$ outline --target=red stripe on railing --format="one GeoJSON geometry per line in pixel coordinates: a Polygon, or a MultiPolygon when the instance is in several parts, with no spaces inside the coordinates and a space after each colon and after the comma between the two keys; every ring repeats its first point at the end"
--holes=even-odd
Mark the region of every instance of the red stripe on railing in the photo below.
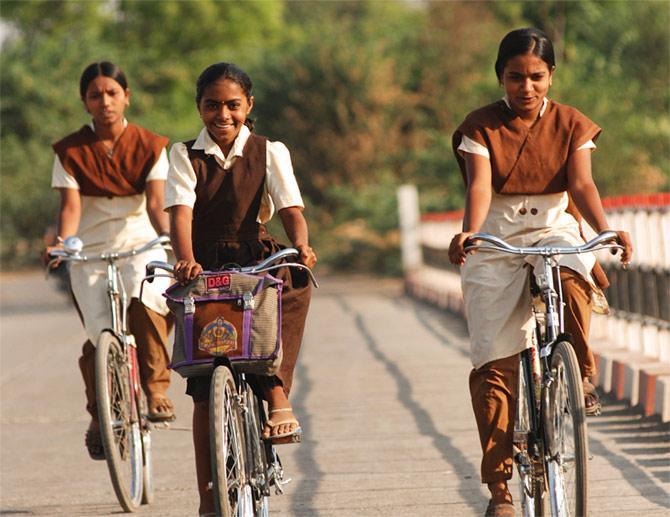
{"type": "Polygon", "coordinates": [[[606,209],[640,208],[660,207],[670,205],[670,192],[662,192],[664,193],[643,194],[625,195],[606,198],[602,200],[603,206],[606,209]]]}
{"type": "MultiPolygon", "coordinates": [[[[602,201],[603,207],[607,210],[618,210],[628,208],[649,208],[670,206],[670,192],[663,192],[661,193],[625,195],[603,198],[602,201]]],[[[421,220],[425,222],[433,222],[454,221],[462,219],[464,212],[463,210],[454,210],[456,211],[426,213],[421,215],[421,220]]]]}

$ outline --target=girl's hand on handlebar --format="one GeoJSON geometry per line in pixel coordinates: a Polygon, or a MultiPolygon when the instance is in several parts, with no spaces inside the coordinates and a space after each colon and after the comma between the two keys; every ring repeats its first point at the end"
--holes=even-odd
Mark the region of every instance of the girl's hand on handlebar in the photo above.
{"type": "Polygon", "coordinates": [[[464,244],[467,238],[473,235],[473,232],[461,232],[453,237],[449,247],[448,255],[451,263],[459,266],[464,264],[466,259],[466,253],[464,249],[464,244]]]}
{"type": "Polygon", "coordinates": [[[295,247],[300,253],[299,261],[306,266],[311,269],[317,262],[317,258],[315,253],[313,249],[308,245],[303,245],[295,247]]]}
{"type": "Polygon", "coordinates": [[[194,260],[178,260],[174,267],[174,273],[175,277],[180,283],[184,284],[196,278],[203,270],[201,265],[194,260]]]}
{"type": "Polygon", "coordinates": [[[46,247],[42,254],[42,260],[44,267],[48,266],[53,259],[53,263],[51,265],[51,269],[57,268],[61,262],[60,257],[51,257],[50,255],[51,251],[56,250],[63,250],[63,245],[59,243],[55,245],[49,246],[46,247]]]}
{"type": "MultiPolygon", "coordinates": [[[[621,256],[621,262],[625,270],[630,263],[633,255],[633,248],[631,239],[629,233],[625,231],[615,230],[617,234],[619,244],[624,247],[621,256]]],[[[616,253],[616,250],[612,250],[612,253],[616,253]]]]}

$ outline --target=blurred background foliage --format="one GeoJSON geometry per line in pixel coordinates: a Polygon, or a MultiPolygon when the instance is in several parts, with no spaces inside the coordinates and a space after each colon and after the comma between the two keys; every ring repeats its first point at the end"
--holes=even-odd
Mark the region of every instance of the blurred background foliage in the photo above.
{"type": "Polygon", "coordinates": [[[448,210],[463,207],[463,187],[451,149],[451,133],[468,112],[501,96],[493,68],[499,40],[511,29],[532,25],[544,29],[555,42],[558,65],[551,97],[579,108],[604,128],[594,159],[595,176],[603,196],[670,189],[670,4],[666,1],[495,2],[389,1],[135,1],[2,0],[2,34],[0,89],[1,258],[3,270],[36,264],[45,229],[53,223],[59,197],[50,188],[53,142],[88,122],[78,94],[78,79],[86,64],[108,59],[121,65],[128,75],[132,94],[128,119],[177,141],[193,138],[201,128],[194,102],[194,83],[200,71],[213,62],[232,60],[247,71],[254,82],[256,131],[288,145],[306,202],[313,242],[325,266],[393,274],[399,271],[397,220],[395,190],[401,182],[418,184],[424,211],[448,210]]]}

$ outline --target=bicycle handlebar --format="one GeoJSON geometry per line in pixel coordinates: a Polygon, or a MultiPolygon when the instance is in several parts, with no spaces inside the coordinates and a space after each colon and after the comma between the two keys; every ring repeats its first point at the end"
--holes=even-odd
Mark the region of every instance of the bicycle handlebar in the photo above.
{"type": "Polygon", "coordinates": [[[170,238],[165,235],[161,235],[138,248],[124,252],[109,251],[96,255],[89,256],[79,254],[83,248],[83,242],[77,236],[68,237],[64,242],[64,248],[51,250],[48,255],[54,258],[48,263],[47,268],[50,269],[52,264],[57,261],[80,262],[106,261],[122,259],[143,253],[159,245],[163,246],[170,243],[170,238]]]}
{"type": "MultiPolygon", "coordinates": [[[[279,263],[278,262],[287,258],[300,256],[298,250],[294,248],[285,248],[273,254],[269,257],[258,264],[252,266],[223,268],[221,271],[237,272],[249,274],[256,274],[275,270],[284,267],[295,267],[306,270],[311,281],[316,288],[318,288],[318,284],[310,268],[300,263],[295,262],[279,263]]],[[[151,282],[156,275],[154,270],[161,269],[171,274],[166,276],[174,277],[174,265],[160,261],[152,261],[146,264],[146,281],[151,282]]]]}
{"type": "Polygon", "coordinates": [[[537,247],[518,247],[511,245],[499,237],[485,233],[476,233],[469,237],[464,243],[464,250],[467,252],[475,250],[490,250],[519,255],[538,255],[548,257],[567,254],[578,254],[606,249],[610,249],[623,250],[624,248],[618,242],[618,237],[615,231],[606,231],[599,234],[591,240],[581,246],[569,247],[557,247],[553,246],[537,247]],[[487,244],[477,244],[476,241],[483,241],[487,244]],[[615,240],[618,244],[606,244],[615,240]]]}

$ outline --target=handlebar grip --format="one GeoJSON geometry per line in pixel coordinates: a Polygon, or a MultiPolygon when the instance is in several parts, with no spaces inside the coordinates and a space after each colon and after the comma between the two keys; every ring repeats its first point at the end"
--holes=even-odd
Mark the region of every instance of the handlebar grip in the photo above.
{"type": "Polygon", "coordinates": [[[168,263],[160,261],[152,261],[147,263],[145,267],[145,280],[150,283],[153,282],[153,277],[156,267],[172,273],[174,272],[174,266],[168,263]]]}
{"type": "Polygon", "coordinates": [[[147,282],[152,283],[154,279],[152,275],[155,269],[154,267],[151,267],[151,264],[147,264],[145,268],[145,278],[147,282]]]}
{"type": "Polygon", "coordinates": [[[57,258],[64,257],[68,257],[69,255],[66,251],[59,249],[54,249],[49,252],[48,256],[55,259],[57,258]]]}

